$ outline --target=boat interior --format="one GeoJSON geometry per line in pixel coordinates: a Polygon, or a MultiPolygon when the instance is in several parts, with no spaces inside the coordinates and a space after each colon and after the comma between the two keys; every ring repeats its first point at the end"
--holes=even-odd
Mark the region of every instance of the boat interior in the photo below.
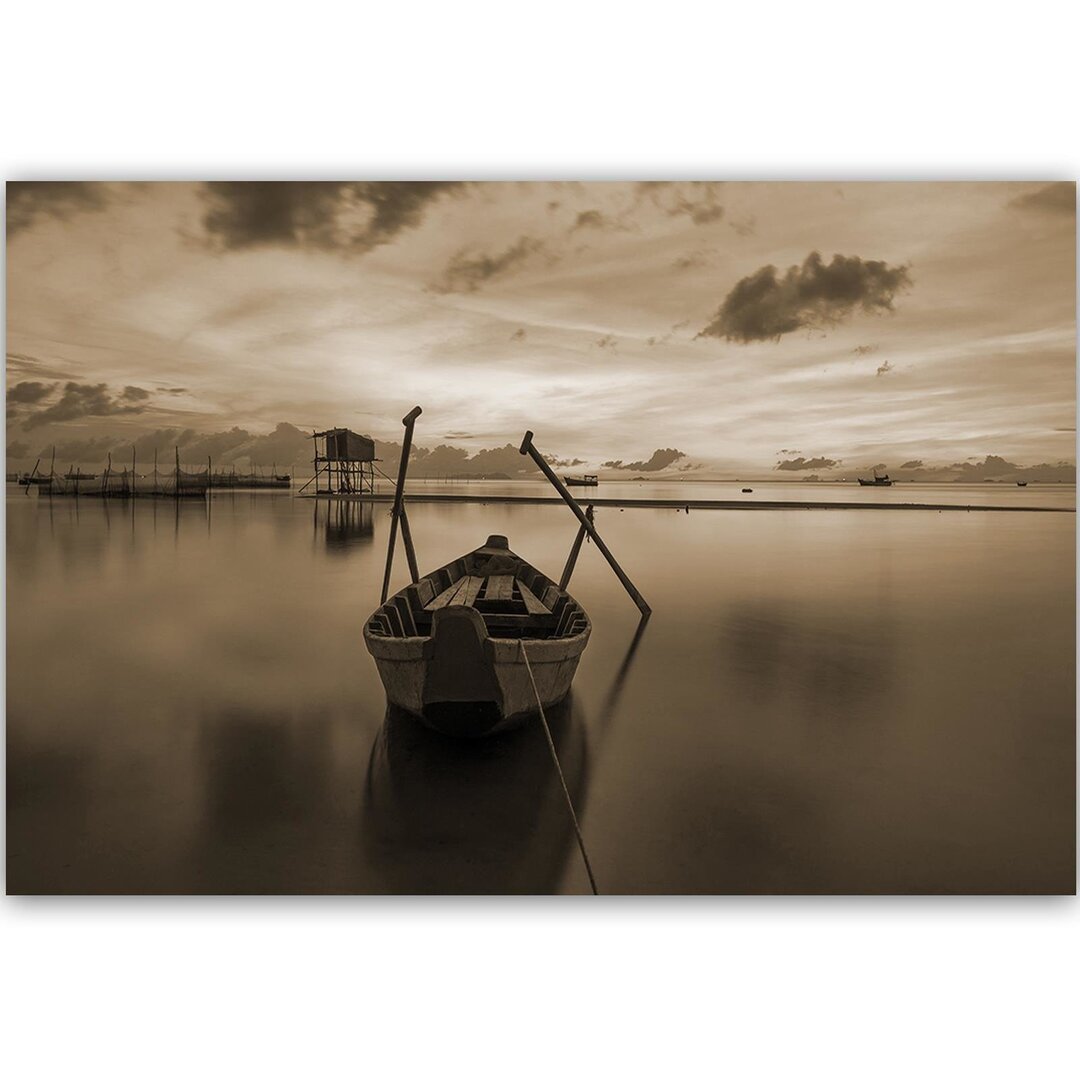
{"type": "Polygon", "coordinates": [[[368,624],[369,633],[381,637],[430,637],[435,613],[443,608],[470,607],[480,615],[490,636],[496,638],[552,639],[572,637],[586,630],[588,619],[580,605],[548,578],[510,551],[505,537],[491,536],[484,546],[427,575],[394,595],[374,613],[368,624]]]}

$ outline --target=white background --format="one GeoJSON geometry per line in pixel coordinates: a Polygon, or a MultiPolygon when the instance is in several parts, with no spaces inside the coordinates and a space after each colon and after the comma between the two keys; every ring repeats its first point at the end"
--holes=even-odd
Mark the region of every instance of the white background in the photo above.
{"type": "MultiPolygon", "coordinates": [[[[1076,1064],[1078,924],[1075,898],[374,900],[368,899],[5,899],[0,912],[0,1060],[12,1076],[790,1076],[1042,1076],[1076,1064]]],[[[5,178],[912,178],[1076,179],[1080,171],[1075,5],[1043,3],[764,3],[753,5],[571,3],[231,4],[152,5],[144,3],[26,3],[4,13],[2,158],[5,178]]]]}

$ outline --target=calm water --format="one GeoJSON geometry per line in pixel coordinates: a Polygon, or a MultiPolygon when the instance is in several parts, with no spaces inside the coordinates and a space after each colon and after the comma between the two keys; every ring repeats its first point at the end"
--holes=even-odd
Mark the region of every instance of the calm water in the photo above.
{"type": "MultiPolygon", "coordinates": [[[[1020,489],[1015,483],[895,483],[892,487],[864,488],[854,482],[714,481],[682,481],[681,480],[604,481],[594,488],[577,488],[574,493],[585,501],[590,497],[611,499],[732,500],[751,503],[764,501],[908,503],[1076,508],[1076,488],[1074,484],[1034,483],[1020,489]],[[749,494],[742,491],[747,487],[753,489],[749,494]]],[[[555,494],[546,480],[448,482],[409,480],[409,488],[419,493],[446,494],[539,496],[553,498],[555,494]]],[[[391,494],[394,485],[381,478],[376,483],[376,491],[391,494]]],[[[297,487],[304,482],[305,478],[297,479],[297,487]]]]}
{"type": "MultiPolygon", "coordinates": [[[[551,720],[602,893],[1072,892],[1074,888],[1074,515],[851,511],[693,512],[598,509],[596,524],[656,611],[638,640],[634,608],[594,549],[586,547],[571,588],[595,621],[571,699],[551,720]]],[[[10,488],[7,502],[8,892],[580,892],[588,888],[541,735],[535,726],[500,741],[456,744],[386,711],[379,679],[361,641],[362,623],[378,601],[389,508],[321,504],[272,493],[218,495],[209,504],[26,497],[10,488]]],[[[563,507],[416,504],[409,512],[422,570],[436,566],[502,531],[519,554],[557,576],[576,527],[563,507]]],[[[995,497],[1046,501],[1048,489],[985,485],[995,497]]],[[[766,498],[781,487],[853,493],[848,485],[760,485],[766,498]]]]}

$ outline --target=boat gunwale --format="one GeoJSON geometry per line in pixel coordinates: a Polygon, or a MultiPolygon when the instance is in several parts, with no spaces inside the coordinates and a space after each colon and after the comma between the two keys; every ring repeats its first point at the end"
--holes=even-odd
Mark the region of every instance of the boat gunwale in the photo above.
{"type": "MultiPolygon", "coordinates": [[[[578,616],[584,620],[585,625],[575,633],[540,637],[528,636],[524,631],[528,629],[530,618],[543,618],[543,616],[526,616],[522,626],[523,633],[519,636],[500,636],[489,632],[487,640],[502,651],[509,645],[523,641],[538,645],[564,645],[587,640],[592,631],[592,621],[585,608],[571,594],[526,560],[509,549],[492,549],[486,544],[459,556],[419,577],[417,581],[408,583],[389,596],[385,602],[378,605],[364,622],[363,633],[365,643],[373,656],[372,643],[423,643],[434,641],[433,633],[376,634],[371,631],[370,625],[375,616],[389,607],[393,607],[396,599],[401,598],[408,604],[407,592],[426,580],[435,588],[437,576],[443,571],[452,576],[457,565],[464,563],[471,556],[484,552],[512,556],[521,564],[521,568],[531,570],[557,590],[559,594],[576,607],[578,616]]],[[[460,574],[453,578],[451,585],[458,583],[467,576],[472,576],[467,563],[460,574]]],[[[483,618],[486,613],[473,608],[483,618]]],[[[514,573],[515,581],[520,577],[520,573],[514,573]]],[[[535,589],[528,586],[537,596],[535,589]]],[[[440,590],[435,596],[446,590],[440,590]]]]}

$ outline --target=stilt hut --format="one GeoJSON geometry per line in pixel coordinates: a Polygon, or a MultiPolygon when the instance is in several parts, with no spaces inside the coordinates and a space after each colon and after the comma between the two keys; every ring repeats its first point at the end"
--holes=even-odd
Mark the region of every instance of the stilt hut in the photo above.
{"type": "Polygon", "coordinates": [[[375,442],[370,438],[356,433],[346,428],[336,428],[313,433],[315,494],[370,493],[374,491],[375,442]]]}

